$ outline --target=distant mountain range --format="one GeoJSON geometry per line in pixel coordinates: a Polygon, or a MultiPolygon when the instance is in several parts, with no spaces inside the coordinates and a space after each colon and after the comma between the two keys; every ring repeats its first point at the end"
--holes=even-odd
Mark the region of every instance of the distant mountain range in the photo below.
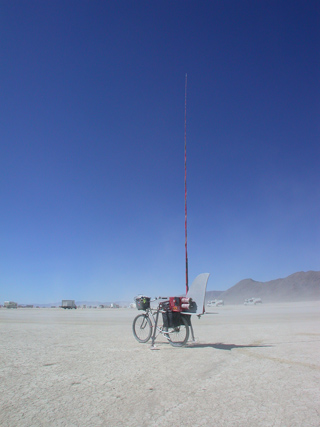
{"type": "Polygon", "coordinates": [[[288,302],[303,301],[320,300],[320,271],[309,271],[307,272],[297,272],[285,278],[281,278],[265,282],[261,282],[250,279],[246,279],[242,280],[232,287],[225,291],[208,291],[206,294],[206,300],[215,299],[223,299],[225,304],[242,304],[245,299],[254,297],[261,298],[263,302],[267,303],[280,302],[288,302]]]}

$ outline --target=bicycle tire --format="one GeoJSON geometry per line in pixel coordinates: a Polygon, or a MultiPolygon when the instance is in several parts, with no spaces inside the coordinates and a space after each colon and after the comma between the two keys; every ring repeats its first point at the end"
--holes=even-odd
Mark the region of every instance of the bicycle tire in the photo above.
{"type": "Polygon", "coordinates": [[[152,326],[151,322],[149,318],[146,314],[139,314],[141,315],[136,316],[133,322],[132,328],[133,330],[133,334],[137,341],[141,343],[146,343],[150,338],[152,334],[152,326]]]}
{"type": "Polygon", "coordinates": [[[179,347],[183,346],[187,343],[189,336],[189,328],[188,323],[184,316],[182,314],[181,317],[181,325],[177,327],[169,328],[168,335],[168,340],[172,346],[179,347]]]}

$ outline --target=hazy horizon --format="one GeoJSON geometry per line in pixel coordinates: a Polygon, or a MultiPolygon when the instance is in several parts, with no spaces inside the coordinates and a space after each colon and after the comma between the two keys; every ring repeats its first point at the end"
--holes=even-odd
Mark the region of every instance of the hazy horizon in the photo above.
{"type": "MultiPolygon", "coordinates": [[[[122,302],[123,303],[127,303],[134,302],[134,297],[140,293],[133,294],[130,299],[116,298],[115,299],[101,298],[95,299],[89,298],[85,300],[74,297],[76,296],[63,297],[59,300],[43,301],[30,301],[26,302],[16,301],[19,305],[40,305],[60,305],[62,300],[65,299],[75,300],[76,304],[105,304],[122,302]]],[[[262,282],[257,281],[252,278],[245,278],[234,284],[229,288],[225,290],[213,289],[207,288],[206,294],[206,299],[209,298],[207,294],[219,292],[222,293],[231,289],[242,282],[251,281],[257,284],[265,284],[270,285],[274,282],[286,280],[294,276],[293,282],[291,281],[292,286],[294,282],[294,289],[297,290],[297,280],[296,276],[302,273],[316,273],[320,274],[320,271],[310,271],[306,272],[296,272],[284,278],[277,278],[262,282]]],[[[313,298],[305,299],[305,291],[310,297],[310,290],[312,289],[306,289],[305,284],[302,286],[300,282],[300,298],[296,299],[290,299],[291,288],[287,291],[283,288],[284,284],[279,285],[279,292],[286,295],[284,301],[290,302],[291,301],[310,301],[315,299],[317,300],[320,295],[320,281],[319,283],[319,290],[315,293],[313,298]]],[[[152,297],[152,299],[159,296],[165,296],[164,294],[160,295],[159,294],[153,295],[149,293],[144,293],[144,295],[152,297]]],[[[276,291],[276,293],[273,298],[274,302],[280,301],[276,291]]],[[[245,296],[248,297],[252,297],[255,292],[251,294],[245,296]]],[[[255,296],[262,296],[260,291],[255,296]]],[[[274,286],[272,286],[272,292],[275,292],[274,286]]],[[[285,284],[290,285],[290,280],[285,284]]],[[[315,284],[310,282],[310,287],[315,284]]],[[[176,295],[184,295],[184,293],[180,293],[176,295]]],[[[243,295],[247,292],[242,290],[243,295]]],[[[305,275],[302,280],[306,280],[305,275]]],[[[270,300],[270,296],[268,296],[267,300],[270,300]]],[[[4,303],[0,301],[0,306],[4,303]]],[[[235,294],[239,294],[238,290],[235,294]]],[[[168,297],[173,295],[165,295],[168,297]]],[[[308,288],[308,282],[306,287],[308,288]]],[[[298,295],[292,295],[296,297],[298,295]]],[[[314,282],[314,277],[312,279],[314,282]]]]}

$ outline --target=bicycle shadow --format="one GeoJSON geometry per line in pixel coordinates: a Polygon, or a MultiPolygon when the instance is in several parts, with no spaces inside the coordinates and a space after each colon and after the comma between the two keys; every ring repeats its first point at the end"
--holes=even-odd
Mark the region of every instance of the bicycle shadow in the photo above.
{"type": "Polygon", "coordinates": [[[220,343],[191,343],[193,342],[186,344],[185,348],[213,348],[219,350],[230,351],[234,349],[243,348],[257,348],[274,347],[271,345],[256,345],[252,344],[246,345],[228,344],[220,343]]]}

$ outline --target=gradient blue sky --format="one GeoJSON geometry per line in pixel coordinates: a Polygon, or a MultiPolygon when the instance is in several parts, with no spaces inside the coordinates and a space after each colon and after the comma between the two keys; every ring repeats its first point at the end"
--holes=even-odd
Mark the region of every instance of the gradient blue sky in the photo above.
{"type": "Polygon", "coordinates": [[[319,126],[320,5],[319,1],[185,1],[31,1],[9,1],[0,2],[1,99],[0,103],[0,300],[15,300],[21,303],[58,301],[64,298],[107,301],[131,298],[138,293],[174,295],[185,291],[184,214],[184,74],[188,72],[187,128],[188,172],[188,229],[189,281],[202,272],[211,273],[207,289],[225,290],[244,278],[267,281],[299,271],[320,270],[319,126]]]}

